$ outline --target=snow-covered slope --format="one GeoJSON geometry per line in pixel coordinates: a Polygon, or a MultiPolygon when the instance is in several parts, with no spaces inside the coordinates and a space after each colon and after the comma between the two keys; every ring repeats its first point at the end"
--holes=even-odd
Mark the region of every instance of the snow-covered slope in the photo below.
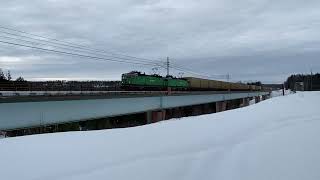
{"type": "Polygon", "coordinates": [[[100,180],[104,179],[144,180],[157,179],[161,180],[196,179],[209,179],[230,180],[241,179],[245,180],[280,179],[301,180],[320,179],[320,122],[320,92],[308,92],[273,98],[251,106],[230,111],[219,113],[163,122],[135,128],[80,132],[72,132],[30,136],[4,139],[0,139],[0,179],[5,180],[100,180]]]}

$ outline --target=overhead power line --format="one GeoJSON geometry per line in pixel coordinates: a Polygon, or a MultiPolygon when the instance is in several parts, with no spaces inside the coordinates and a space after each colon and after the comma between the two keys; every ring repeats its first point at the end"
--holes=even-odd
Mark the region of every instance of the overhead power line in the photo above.
{"type": "Polygon", "coordinates": [[[215,76],[211,75],[206,75],[198,73],[193,71],[189,71],[181,68],[175,67],[171,67],[174,69],[182,71],[190,74],[195,75],[199,77],[211,79],[217,78],[220,79],[224,79],[226,78],[225,75],[213,75],[215,76]]]}
{"type": "MultiPolygon", "coordinates": [[[[0,26],[0,29],[3,29],[16,32],[25,34],[40,38],[44,39],[48,42],[47,40],[51,41],[59,42],[60,45],[69,46],[69,47],[78,48],[89,50],[97,52],[110,54],[114,56],[123,56],[128,58],[132,58],[134,59],[147,61],[162,62],[162,61],[143,58],[127,55],[126,54],[116,53],[104,50],[93,48],[90,47],[90,46],[79,44],[69,42],[60,40],[58,39],[44,36],[35,34],[20,30],[15,29],[2,26],[0,26]]],[[[42,39],[39,39],[34,38],[32,39],[40,40],[42,39]]],[[[52,43],[54,42],[50,42],[52,43]]]]}
{"type": "Polygon", "coordinates": [[[31,41],[29,41],[21,39],[5,36],[1,36],[8,39],[18,40],[16,41],[22,41],[33,44],[39,44],[51,46],[53,47],[65,49],[78,51],[79,52],[83,52],[96,55],[99,54],[99,56],[106,56],[109,58],[114,58],[118,59],[134,61],[146,63],[152,63],[156,65],[160,64],[149,61],[138,60],[134,60],[129,58],[113,56],[95,52],[82,48],[76,48],[72,46],[66,45],[59,43],[53,42],[46,40],[42,40],[35,38],[22,35],[18,34],[11,33],[2,31],[0,31],[0,33],[2,33],[16,37],[20,37],[29,39],[34,40],[37,42],[31,41]],[[53,44],[55,45],[52,45],[53,44]]]}
{"type": "Polygon", "coordinates": [[[178,65],[176,65],[172,63],[170,63],[174,65],[171,65],[172,68],[178,70],[188,73],[202,77],[205,77],[210,79],[214,78],[223,79],[227,79],[228,77],[228,75],[214,75],[205,73],[195,72],[195,71],[185,67],[178,65]]]}
{"type": "MultiPolygon", "coordinates": [[[[88,54],[97,55],[96,53],[89,52],[82,50],[70,48],[66,48],[58,46],[59,45],[54,45],[46,43],[37,42],[25,40],[11,37],[5,36],[0,36],[0,38],[4,38],[27,43],[34,45],[42,45],[58,48],[66,49],[70,50],[84,53],[88,54]]],[[[120,58],[111,56],[107,56],[108,58],[115,59],[127,60],[129,61],[132,59],[126,58],[120,58]]],[[[148,63],[152,64],[156,66],[161,66],[161,64],[160,63],[144,62],[144,61],[140,63],[148,63]]],[[[99,56],[101,56],[100,54],[99,56]]],[[[140,62],[139,60],[138,62],[140,62]]]]}
{"type": "Polygon", "coordinates": [[[80,54],[69,52],[62,51],[50,49],[33,46],[26,45],[17,43],[7,42],[9,41],[4,41],[0,40],[0,43],[2,43],[17,46],[30,48],[39,50],[43,51],[52,52],[60,54],[68,55],[72,56],[76,56],[86,58],[100,60],[109,61],[125,63],[135,64],[151,66],[154,66],[154,64],[143,63],[128,61],[113,59],[109,58],[105,58],[92,56],[80,54]]]}
{"type": "MultiPolygon", "coordinates": [[[[0,36],[0,38],[4,38],[14,40],[12,41],[24,42],[24,44],[13,42],[3,41],[0,39],[0,43],[8,44],[16,46],[24,47],[50,52],[67,55],[98,60],[111,61],[115,62],[135,64],[166,68],[169,70],[168,61],[165,63],[164,61],[141,58],[124,54],[110,52],[103,50],[92,48],[90,46],[78,44],[60,40],[55,38],[48,37],[31,33],[24,31],[6,27],[0,25],[0,29],[3,29],[7,31],[0,31],[0,33],[6,34],[12,37],[4,36],[0,36]],[[39,45],[43,46],[47,46],[62,49],[64,50],[51,49],[44,47],[38,47],[39,45]],[[84,54],[78,54],[80,53],[86,53],[84,54]]],[[[170,67],[177,70],[189,73],[195,75],[208,78],[215,78],[219,77],[225,78],[225,75],[210,75],[202,73],[194,72],[193,70],[177,65],[171,65],[170,63],[170,67]]]]}

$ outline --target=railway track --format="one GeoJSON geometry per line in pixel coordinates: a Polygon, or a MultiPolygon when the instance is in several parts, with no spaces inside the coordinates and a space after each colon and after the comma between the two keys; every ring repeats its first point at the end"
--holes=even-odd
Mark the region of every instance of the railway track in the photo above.
{"type": "Polygon", "coordinates": [[[248,93],[253,91],[170,91],[172,92],[164,91],[0,91],[0,103],[20,102],[41,101],[53,101],[76,100],[98,99],[117,98],[140,97],[167,96],[191,95],[215,94],[241,93],[248,93]]]}

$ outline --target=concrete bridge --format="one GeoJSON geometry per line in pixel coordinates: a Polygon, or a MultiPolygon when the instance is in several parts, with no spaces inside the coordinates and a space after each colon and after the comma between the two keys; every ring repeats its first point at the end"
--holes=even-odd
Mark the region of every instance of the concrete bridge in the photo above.
{"type": "Polygon", "coordinates": [[[203,105],[206,111],[215,112],[224,111],[228,106],[234,108],[248,105],[250,99],[255,99],[257,102],[271,94],[268,92],[193,92],[191,93],[176,93],[169,95],[161,94],[120,94],[93,96],[84,95],[80,96],[38,96],[40,97],[32,96],[4,97],[0,98],[0,130],[7,131],[52,125],[57,124],[88,121],[96,119],[134,114],[139,113],[145,113],[147,123],[162,120],[173,114],[176,108],[191,106],[191,111],[196,114],[199,109],[199,105],[203,105]],[[232,103],[226,104],[229,102],[236,102],[236,104],[232,103]],[[214,107],[208,105],[214,103],[214,107]]]}

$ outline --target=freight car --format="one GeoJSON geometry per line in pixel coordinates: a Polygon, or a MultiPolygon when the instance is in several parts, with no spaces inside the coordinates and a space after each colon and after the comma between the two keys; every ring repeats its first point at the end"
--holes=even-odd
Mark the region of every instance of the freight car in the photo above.
{"type": "Polygon", "coordinates": [[[169,88],[172,90],[178,90],[201,91],[225,91],[229,90],[236,91],[257,91],[262,90],[260,86],[241,84],[243,83],[236,83],[205,79],[192,77],[179,78],[169,77],[164,77],[157,75],[148,75],[135,71],[131,71],[133,72],[127,73],[122,75],[121,87],[125,90],[166,90],[169,88]]]}
{"type": "Polygon", "coordinates": [[[213,90],[218,91],[225,90],[244,91],[254,90],[253,87],[250,90],[250,86],[245,84],[238,83],[234,83],[221,81],[204,79],[200,78],[190,77],[185,77],[185,78],[189,83],[189,89],[194,90],[202,90],[200,91],[207,90],[213,90]]]}

